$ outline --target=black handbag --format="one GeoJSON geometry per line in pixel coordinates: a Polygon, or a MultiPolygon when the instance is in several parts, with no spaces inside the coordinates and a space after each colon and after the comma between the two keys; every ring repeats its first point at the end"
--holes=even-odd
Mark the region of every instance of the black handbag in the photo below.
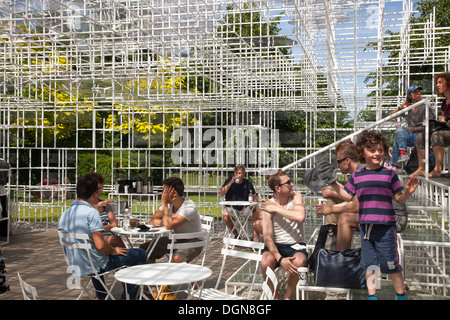
{"type": "Polygon", "coordinates": [[[431,136],[434,132],[444,130],[450,130],[450,126],[448,126],[446,122],[441,122],[433,119],[429,119],[429,123],[428,121],[429,127],[429,137],[431,140],[431,136]]]}
{"type": "Polygon", "coordinates": [[[366,283],[366,270],[360,267],[361,253],[361,248],[350,249],[339,251],[332,251],[324,249],[319,250],[316,263],[314,275],[314,280],[316,285],[321,286],[347,288],[353,288],[357,289],[362,288],[367,288],[366,283]]]}
{"type": "MultiPolygon", "coordinates": [[[[410,157],[407,163],[404,168],[405,171],[409,174],[410,174],[417,170],[418,168],[419,161],[417,152],[417,148],[415,145],[410,154],[410,157]]],[[[429,169],[431,172],[434,168],[435,164],[435,156],[431,147],[429,150],[429,157],[428,161],[429,165],[429,169]]]]}
{"type": "Polygon", "coordinates": [[[310,272],[314,272],[316,262],[318,253],[320,249],[325,249],[333,251],[336,250],[337,232],[337,226],[332,224],[328,224],[320,227],[319,232],[313,253],[312,253],[307,262],[306,265],[309,268],[310,272]]]}

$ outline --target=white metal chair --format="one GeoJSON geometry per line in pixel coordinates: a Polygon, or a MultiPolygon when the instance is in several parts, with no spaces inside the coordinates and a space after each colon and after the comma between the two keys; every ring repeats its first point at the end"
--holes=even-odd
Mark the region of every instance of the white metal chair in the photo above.
{"type": "Polygon", "coordinates": [[[201,215],[202,229],[209,232],[209,240],[213,239],[214,235],[214,217],[210,216],[201,215]]]}
{"type": "Polygon", "coordinates": [[[21,288],[23,294],[24,300],[36,300],[38,295],[37,292],[36,288],[25,282],[20,275],[20,273],[17,273],[17,274],[21,288]],[[30,294],[31,296],[31,297],[29,296],[30,294]]]}
{"type": "Polygon", "coordinates": [[[167,247],[170,251],[169,256],[169,262],[172,262],[173,257],[174,253],[174,250],[179,249],[183,249],[203,247],[202,251],[191,263],[195,262],[200,256],[203,256],[201,264],[203,266],[206,256],[207,248],[209,244],[209,231],[200,231],[202,232],[186,233],[172,233],[169,235],[170,243],[168,243],[167,247]],[[188,240],[188,242],[179,242],[176,240],[188,240]]]}
{"type": "Polygon", "coordinates": [[[277,277],[273,270],[269,267],[267,267],[266,272],[266,278],[262,285],[262,289],[263,291],[260,300],[273,300],[277,289],[278,283],[277,277]],[[272,290],[270,285],[269,284],[269,279],[272,284],[272,290]]]}
{"type": "MultiPolygon", "coordinates": [[[[106,295],[106,299],[110,298],[114,300],[114,297],[112,293],[116,280],[114,279],[110,287],[107,286],[105,278],[107,275],[112,274],[116,271],[123,268],[123,267],[118,268],[104,272],[98,272],[95,268],[92,259],[91,253],[92,245],[88,242],[89,238],[89,234],[76,234],[58,231],[59,239],[64,251],[64,255],[68,266],[73,272],[73,268],[77,266],[72,263],[73,259],[70,253],[74,250],[85,250],[90,263],[90,265],[94,273],[92,274],[80,276],[79,280],[79,285],[73,287],[82,290],[77,299],[78,301],[85,292],[91,299],[96,298],[91,295],[90,291],[95,291],[95,289],[89,289],[88,287],[92,282],[92,278],[98,279],[105,291],[103,291],[106,295]],[[81,283],[83,278],[84,284],[81,283]]],[[[75,274],[75,278],[79,276],[75,274]]]]}
{"type": "Polygon", "coordinates": [[[204,300],[238,300],[249,299],[252,293],[256,276],[259,270],[259,264],[262,258],[262,250],[264,247],[264,243],[251,241],[234,239],[225,237],[223,240],[224,246],[221,251],[223,258],[220,273],[216,284],[214,288],[206,288],[201,291],[194,294],[194,297],[204,300]],[[225,285],[225,292],[217,290],[221,280],[228,256],[242,259],[247,261],[244,263],[251,262],[255,262],[254,272],[251,279],[249,291],[247,297],[238,296],[227,292],[227,285],[225,285]]]}

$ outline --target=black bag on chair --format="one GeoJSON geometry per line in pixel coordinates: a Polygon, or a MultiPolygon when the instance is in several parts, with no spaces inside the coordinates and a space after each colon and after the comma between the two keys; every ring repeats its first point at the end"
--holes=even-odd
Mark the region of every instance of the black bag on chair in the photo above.
{"type": "Polygon", "coordinates": [[[336,250],[337,232],[337,226],[332,224],[328,224],[320,227],[318,236],[313,253],[312,253],[307,262],[306,265],[309,268],[310,272],[314,272],[315,264],[319,250],[322,249],[332,250],[332,251],[336,250]]]}
{"type": "MultiPolygon", "coordinates": [[[[418,161],[419,161],[416,147],[414,147],[411,152],[410,154],[410,158],[406,164],[404,168],[407,174],[410,174],[417,170],[418,166],[418,161]]],[[[433,152],[431,148],[430,147],[429,156],[429,169],[431,172],[434,168],[435,164],[435,157],[433,152]]]]}
{"type": "Polygon", "coordinates": [[[348,288],[353,288],[357,289],[362,288],[366,288],[366,270],[360,267],[361,253],[361,248],[350,249],[339,251],[331,251],[324,249],[319,250],[316,263],[314,276],[315,284],[321,286],[348,288]]]}

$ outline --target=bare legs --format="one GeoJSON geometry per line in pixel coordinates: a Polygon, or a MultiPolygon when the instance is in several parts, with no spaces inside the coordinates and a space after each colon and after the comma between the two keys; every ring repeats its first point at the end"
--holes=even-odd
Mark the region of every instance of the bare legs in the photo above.
{"type": "MultiPolygon", "coordinates": [[[[445,153],[445,147],[441,146],[433,146],[433,152],[435,156],[436,163],[433,171],[429,173],[429,178],[440,177],[442,174],[442,170],[444,151],[445,153]]],[[[418,158],[418,169],[410,175],[410,177],[417,176],[424,176],[425,174],[425,162],[423,161],[425,158],[425,149],[421,149],[417,148],[418,158]]]]}
{"type": "Polygon", "coordinates": [[[419,176],[424,176],[425,174],[425,162],[423,161],[425,158],[425,149],[423,149],[417,148],[418,160],[418,169],[412,173],[411,173],[410,177],[419,176]]]}
{"type": "MultiPolygon", "coordinates": [[[[262,271],[264,279],[266,278],[266,270],[268,266],[274,271],[277,264],[277,262],[272,254],[268,250],[263,254],[261,263],[262,271]]],[[[296,270],[293,272],[289,272],[289,276],[287,288],[283,299],[291,299],[294,294],[298,280],[298,274],[296,270]]],[[[305,265],[307,260],[305,254],[298,252],[292,257],[284,258],[289,260],[294,265],[296,269],[305,265]]],[[[280,299],[280,296],[278,290],[275,295],[275,299],[280,299]]]]}
{"type": "Polygon", "coordinates": [[[435,164],[434,170],[430,173],[429,172],[429,177],[431,178],[436,177],[440,177],[442,174],[443,158],[445,150],[446,149],[442,146],[434,146],[433,148],[433,152],[435,156],[436,163],[435,164]]]}
{"type": "Polygon", "coordinates": [[[343,213],[339,214],[337,238],[336,246],[336,250],[341,251],[339,250],[351,249],[351,243],[353,235],[353,230],[359,228],[359,218],[358,213],[343,213]]]}

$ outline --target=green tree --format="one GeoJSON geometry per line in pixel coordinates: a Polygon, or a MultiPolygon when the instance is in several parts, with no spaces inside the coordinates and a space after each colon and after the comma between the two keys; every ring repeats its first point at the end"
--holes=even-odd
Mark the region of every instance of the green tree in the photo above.
{"type": "MultiPolygon", "coordinates": [[[[419,85],[424,88],[427,95],[433,93],[425,90],[432,88],[433,72],[440,72],[445,71],[445,64],[435,64],[433,67],[432,58],[432,54],[424,55],[425,42],[424,39],[424,25],[430,18],[435,9],[435,24],[437,33],[435,39],[435,48],[446,48],[450,46],[450,35],[446,32],[439,32],[439,28],[450,26],[450,0],[423,0],[415,3],[415,12],[411,19],[411,25],[409,49],[409,53],[413,53],[417,57],[419,52],[423,55],[423,59],[422,63],[411,63],[409,66],[409,72],[410,76],[409,81],[410,85],[419,85]]],[[[398,86],[400,79],[398,72],[398,60],[400,57],[400,35],[387,29],[386,34],[390,36],[390,41],[383,46],[383,51],[389,53],[388,60],[383,66],[383,83],[377,86],[383,86],[383,96],[399,96],[398,86]]],[[[367,96],[376,96],[377,73],[370,73],[365,80],[366,85],[376,88],[367,96]]],[[[359,113],[358,118],[361,121],[375,121],[375,111],[365,111],[359,113]]],[[[370,43],[365,50],[376,47],[378,43],[370,43]]],[[[383,110],[383,117],[387,116],[389,110],[383,110]]]]}

